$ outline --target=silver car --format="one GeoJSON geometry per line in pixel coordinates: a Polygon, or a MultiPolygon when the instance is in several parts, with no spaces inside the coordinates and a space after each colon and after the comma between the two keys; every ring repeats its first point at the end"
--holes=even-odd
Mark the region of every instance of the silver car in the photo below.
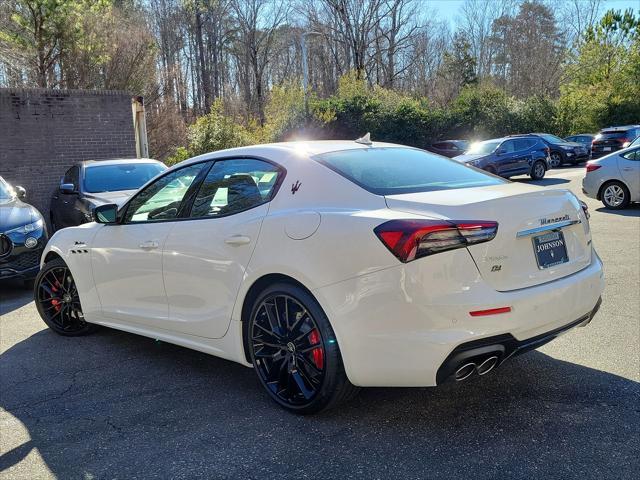
{"type": "Polygon", "coordinates": [[[615,209],[624,209],[632,202],[640,202],[640,145],[635,141],[633,146],[613,153],[598,159],[589,161],[586,166],[586,174],[582,183],[583,191],[588,197],[601,200],[606,208],[615,209]]]}

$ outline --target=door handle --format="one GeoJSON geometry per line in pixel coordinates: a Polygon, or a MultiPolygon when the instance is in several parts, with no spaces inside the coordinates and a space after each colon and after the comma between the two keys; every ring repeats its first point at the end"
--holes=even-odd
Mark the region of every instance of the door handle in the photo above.
{"type": "Polygon", "coordinates": [[[247,236],[241,235],[235,235],[228,237],[225,239],[225,243],[231,245],[237,246],[249,244],[251,242],[251,238],[247,236]]]}
{"type": "Polygon", "coordinates": [[[151,241],[146,241],[141,243],[139,246],[142,249],[148,250],[155,249],[159,247],[159,243],[158,241],[150,240],[151,241]]]}

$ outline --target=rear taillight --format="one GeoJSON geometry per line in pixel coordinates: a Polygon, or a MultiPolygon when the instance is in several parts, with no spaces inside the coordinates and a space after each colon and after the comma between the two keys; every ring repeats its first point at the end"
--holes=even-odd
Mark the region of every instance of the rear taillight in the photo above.
{"type": "Polygon", "coordinates": [[[588,173],[596,170],[602,167],[601,166],[601,165],[593,163],[588,162],[586,165],[586,172],[588,173]]]}
{"type": "Polygon", "coordinates": [[[498,223],[493,221],[465,221],[443,220],[410,220],[392,220],[384,223],[375,228],[374,232],[387,248],[403,263],[409,262],[415,259],[441,252],[489,241],[495,238],[498,228],[498,223]]]}
{"type": "Polygon", "coordinates": [[[587,219],[590,219],[590,215],[589,210],[587,205],[584,201],[580,200],[579,201],[580,205],[587,219]]]}

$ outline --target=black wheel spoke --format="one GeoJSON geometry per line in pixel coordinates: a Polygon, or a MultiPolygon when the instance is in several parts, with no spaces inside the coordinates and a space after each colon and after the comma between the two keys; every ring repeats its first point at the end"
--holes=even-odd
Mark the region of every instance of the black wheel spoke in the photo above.
{"type": "Polygon", "coordinates": [[[44,273],[40,279],[37,288],[37,299],[39,303],[41,313],[46,321],[65,332],[72,333],[76,332],[84,328],[86,324],[82,311],[80,300],[75,282],[68,268],[61,266],[55,266],[44,273]]]}
{"type": "Polygon", "coordinates": [[[281,401],[291,405],[304,405],[314,398],[323,383],[325,373],[324,367],[313,352],[313,359],[308,356],[310,352],[317,349],[324,350],[317,324],[304,305],[292,296],[285,294],[274,294],[263,301],[256,310],[250,324],[252,355],[257,373],[269,391],[281,401]]]}

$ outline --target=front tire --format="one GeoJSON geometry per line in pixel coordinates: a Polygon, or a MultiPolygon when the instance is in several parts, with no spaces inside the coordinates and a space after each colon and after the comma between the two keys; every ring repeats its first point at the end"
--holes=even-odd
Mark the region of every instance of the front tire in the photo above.
{"type": "Polygon", "coordinates": [[[294,413],[309,414],[333,407],[354,396],[359,390],[348,381],[335,335],[326,315],[314,297],[301,287],[286,283],[278,283],[267,288],[258,297],[254,303],[246,330],[250,359],[260,382],[272,399],[280,406],[294,413]]]}
{"type": "Polygon", "coordinates": [[[550,156],[550,164],[551,168],[558,168],[562,165],[563,161],[563,159],[561,154],[557,152],[552,152],[550,156]]]}
{"type": "Polygon", "coordinates": [[[65,262],[59,257],[45,264],[36,277],[34,291],[34,298],[39,314],[48,327],[59,335],[68,336],[82,336],[93,332],[97,327],[87,322],[84,318],[76,285],[69,269],[65,262]]]}
{"type": "Polygon", "coordinates": [[[535,162],[534,163],[531,170],[530,176],[532,180],[540,180],[544,178],[546,171],[546,167],[543,161],[539,160],[535,162]]]}
{"type": "Polygon", "coordinates": [[[601,198],[605,207],[609,209],[618,210],[626,208],[630,202],[630,193],[626,186],[620,182],[616,181],[612,181],[605,184],[602,188],[601,198]]]}

